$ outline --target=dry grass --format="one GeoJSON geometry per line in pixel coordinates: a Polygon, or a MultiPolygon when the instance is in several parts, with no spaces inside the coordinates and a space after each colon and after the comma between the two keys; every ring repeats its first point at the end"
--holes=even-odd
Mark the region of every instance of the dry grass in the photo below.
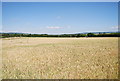
{"type": "Polygon", "coordinates": [[[2,80],[2,40],[0,38],[0,80],[2,80]]]}
{"type": "Polygon", "coordinates": [[[118,77],[118,38],[5,38],[7,39],[3,39],[3,45],[2,49],[3,53],[3,78],[6,79],[117,79],[118,77]]]}

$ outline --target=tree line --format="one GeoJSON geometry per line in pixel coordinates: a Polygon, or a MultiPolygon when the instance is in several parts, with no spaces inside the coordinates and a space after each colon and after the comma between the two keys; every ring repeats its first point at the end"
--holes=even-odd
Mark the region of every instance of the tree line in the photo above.
{"type": "Polygon", "coordinates": [[[100,33],[96,34],[92,33],[82,34],[66,34],[56,35],[42,34],[31,34],[17,33],[0,33],[0,38],[14,37],[120,37],[120,33],[118,32],[114,33],[100,33]]]}

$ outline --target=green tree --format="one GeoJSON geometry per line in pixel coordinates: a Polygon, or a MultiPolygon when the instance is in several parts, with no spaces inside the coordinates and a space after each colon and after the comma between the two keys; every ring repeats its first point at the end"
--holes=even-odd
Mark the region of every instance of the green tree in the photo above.
{"type": "Polygon", "coordinates": [[[88,33],[87,36],[90,37],[94,37],[95,36],[94,33],[88,33]]]}

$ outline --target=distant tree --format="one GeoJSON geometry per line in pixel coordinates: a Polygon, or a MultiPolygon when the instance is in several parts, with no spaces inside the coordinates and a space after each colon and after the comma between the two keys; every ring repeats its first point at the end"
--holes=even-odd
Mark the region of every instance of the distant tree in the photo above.
{"type": "Polygon", "coordinates": [[[94,33],[88,33],[87,36],[90,37],[94,37],[95,36],[94,33]]]}
{"type": "Polygon", "coordinates": [[[1,38],[12,37],[120,37],[120,33],[118,32],[114,32],[116,33],[106,33],[96,34],[92,33],[84,34],[67,34],[55,35],[41,34],[26,34],[12,33],[2,33],[0,34],[0,38],[3,37],[1,38]]]}

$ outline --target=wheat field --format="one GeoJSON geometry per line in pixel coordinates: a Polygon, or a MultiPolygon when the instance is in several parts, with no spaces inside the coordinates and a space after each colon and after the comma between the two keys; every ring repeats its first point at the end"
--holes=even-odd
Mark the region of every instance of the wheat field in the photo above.
{"type": "Polygon", "coordinates": [[[5,79],[117,79],[118,77],[118,39],[117,37],[111,38],[63,38],[50,38],[28,37],[24,37],[18,38],[20,37],[12,38],[3,38],[2,41],[2,78],[5,79]]]}

